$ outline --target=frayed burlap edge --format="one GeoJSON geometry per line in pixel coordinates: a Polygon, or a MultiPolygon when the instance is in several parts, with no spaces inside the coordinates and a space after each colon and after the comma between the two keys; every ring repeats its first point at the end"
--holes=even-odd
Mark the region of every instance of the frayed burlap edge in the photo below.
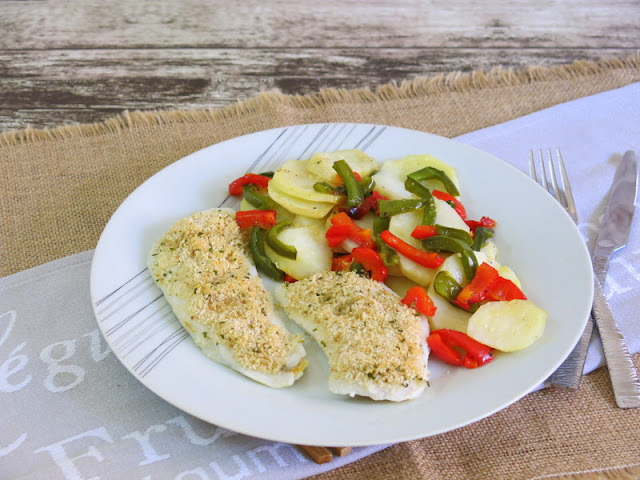
{"type": "Polygon", "coordinates": [[[340,103],[371,103],[437,95],[453,92],[470,92],[488,88],[523,85],[537,82],[586,77],[613,70],[640,68],[640,50],[624,59],[614,58],[595,61],[577,61],[570,64],[550,67],[532,66],[519,70],[496,68],[486,72],[480,70],[469,73],[453,72],[432,77],[420,77],[399,83],[393,82],[374,89],[323,89],[316,93],[305,95],[287,95],[275,90],[264,92],[253,98],[224,107],[208,109],[132,112],[128,111],[100,123],[71,125],[39,130],[30,128],[0,133],[0,146],[10,146],[32,142],[66,139],[121,132],[140,126],[204,122],[209,121],[226,121],[248,113],[259,112],[267,106],[286,105],[296,108],[311,108],[340,103]]]}

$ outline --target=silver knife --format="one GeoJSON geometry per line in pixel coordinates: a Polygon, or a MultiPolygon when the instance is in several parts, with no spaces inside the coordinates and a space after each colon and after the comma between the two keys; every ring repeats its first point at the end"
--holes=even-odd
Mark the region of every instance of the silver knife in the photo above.
{"type": "MultiPolygon", "coordinates": [[[[556,387],[561,387],[573,389],[578,389],[580,385],[589,345],[591,340],[594,326],[593,316],[591,312],[580,338],[572,351],[564,361],[544,383],[545,386],[550,385],[556,387]]],[[[594,289],[594,299],[595,297],[595,287],[594,289]]]]}
{"type": "Polygon", "coordinates": [[[604,217],[592,256],[594,275],[594,303],[592,313],[599,331],[617,405],[622,408],[640,408],[640,380],[621,333],[602,290],[610,256],[616,251],[626,245],[635,208],[638,178],[638,161],[634,151],[626,151],[616,171],[604,217]]]}

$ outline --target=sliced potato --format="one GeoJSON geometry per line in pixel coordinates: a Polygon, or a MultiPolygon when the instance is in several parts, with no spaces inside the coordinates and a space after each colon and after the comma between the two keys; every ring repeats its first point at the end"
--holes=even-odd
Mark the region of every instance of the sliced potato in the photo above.
{"type": "Polygon", "coordinates": [[[405,277],[395,276],[397,277],[387,277],[385,284],[394,292],[401,297],[405,296],[407,291],[412,287],[419,285],[405,277]]]}
{"type": "Polygon", "coordinates": [[[323,181],[322,179],[308,171],[305,167],[306,162],[295,160],[291,160],[282,165],[275,173],[269,184],[286,193],[291,196],[314,202],[323,202],[337,204],[344,200],[345,196],[319,192],[315,191],[313,187],[315,183],[323,181]]]}
{"type": "Polygon", "coordinates": [[[434,316],[429,318],[429,323],[432,330],[443,329],[441,328],[451,329],[466,333],[469,319],[471,315],[470,313],[453,305],[446,299],[439,295],[435,290],[433,282],[429,287],[427,292],[436,307],[436,312],[434,316]]]}
{"type": "Polygon", "coordinates": [[[507,266],[503,265],[498,265],[496,268],[500,276],[509,280],[510,280],[519,288],[521,287],[521,283],[519,279],[513,270],[507,266]]]}
{"type": "Polygon", "coordinates": [[[497,259],[497,255],[498,253],[496,244],[490,240],[485,243],[485,244],[480,250],[480,252],[484,253],[490,261],[494,261],[497,259]]]}
{"type": "Polygon", "coordinates": [[[326,220],[324,217],[318,218],[304,217],[306,216],[296,215],[292,221],[292,226],[312,226],[323,231],[326,230],[326,220]]]}
{"type": "Polygon", "coordinates": [[[271,198],[277,203],[286,209],[295,214],[313,218],[323,218],[334,208],[334,204],[323,202],[314,202],[291,196],[281,190],[271,182],[269,182],[268,192],[271,198]]]}
{"type": "Polygon", "coordinates": [[[356,149],[349,149],[330,152],[317,153],[310,158],[305,162],[307,170],[324,181],[336,186],[337,173],[333,168],[334,161],[345,160],[352,170],[364,177],[370,175],[377,170],[379,166],[377,161],[360,150],[356,149]]]}
{"type": "Polygon", "coordinates": [[[239,210],[242,211],[254,210],[255,208],[254,206],[249,203],[246,199],[242,198],[241,202],[240,203],[239,210]]]}
{"type": "MultiPolygon", "coordinates": [[[[452,181],[459,188],[459,182],[455,169],[441,161],[430,155],[424,155],[411,155],[395,160],[384,162],[379,171],[373,177],[376,183],[376,190],[391,199],[411,198],[414,196],[404,188],[404,183],[408,175],[417,171],[425,167],[433,167],[443,171],[452,181]]],[[[440,190],[444,190],[442,183],[437,180],[430,180],[423,183],[427,188],[440,190]]]]}
{"type": "MultiPolygon", "coordinates": [[[[420,224],[422,217],[422,211],[414,211],[391,216],[389,231],[404,241],[417,248],[421,248],[421,241],[410,236],[415,227],[420,224]]],[[[422,266],[402,255],[399,255],[399,261],[400,271],[408,278],[420,285],[424,286],[428,286],[434,278],[436,270],[422,266]]]]}
{"type": "Polygon", "coordinates": [[[387,279],[396,278],[400,278],[404,279],[406,278],[402,272],[399,263],[398,264],[390,265],[387,266],[388,275],[387,279]]]}
{"type": "Polygon", "coordinates": [[[372,213],[367,213],[362,217],[358,219],[354,219],[354,223],[363,229],[368,228],[372,231],[373,231],[373,226],[375,218],[375,215],[372,213]]]}
{"type": "Polygon", "coordinates": [[[524,349],[536,341],[542,334],[546,325],[547,313],[529,300],[513,300],[511,301],[490,302],[481,306],[469,319],[467,330],[469,336],[484,344],[501,351],[510,352],[524,349]]]}
{"type": "Polygon", "coordinates": [[[382,163],[382,168],[372,177],[375,182],[375,189],[380,193],[386,197],[393,200],[407,198],[415,198],[415,195],[406,190],[404,184],[407,175],[403,176],[392,168],[385,168],[386,165],[393,163],[393,161],[382,163]]]}
{"type": "Polygon", "coordinates": [[[467,231],[471,231],[467,225],[457,212],[445,201],[435,198],[434,198],[436,210],[435,224],[467,231]]]}
{"type": "Polygon", "coordinates": [[[265,245],[265,252],[277,266],[286,273],[297,279],[305,278],[315,273],[330,270],[333,256],[331,251],[327,244],[322,230],[312,225],[305,225],[301,226],[290,227],[283,230],[278,237],[282,242],[296,247],[297,251],[297,255],[295,260],[281,256],[265,245]]]}

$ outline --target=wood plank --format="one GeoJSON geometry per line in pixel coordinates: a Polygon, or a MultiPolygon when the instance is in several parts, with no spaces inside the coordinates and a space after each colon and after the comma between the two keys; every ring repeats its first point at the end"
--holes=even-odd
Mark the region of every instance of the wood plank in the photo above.
{"type": "Polygon", "coordinates": [[[566,63],[574,59],[598,59],[603,56],[625,57],[634,51],[623,49],[560,49],[387,49],[242,49],[165,49],[63,50],[42,51],[36,50],[0,51],[0,131],[27,127],[44,128],[66,124],[98,122],[126,110],[183,109],[219,107],[254,96],[264,90],[276,89],[293,94],[311,93],[326,87],[345,88],[376,87],[389,82],[453,71],[488,70],[494,67],[519,68],[534,64],[549,66],[566,63]]]}
{"type": "Polygon", "coordinates": [[[336,455],[340,457],[348,455],[352,450],[352,447],[331,447],[331,451],[332,449],[336,455]]]}
{"type": "Polygon", "coordinates": [[[287,0],[244,0],[240,2],[203,2],[199,0],[140,1],[118,0],[95,0],[20,1],[0,0],[0,49],[151,48],[282,48],[292,45],[296,48],[405,48],[428,47],[450,48],[497,47],[638,48],[640,35],[637,23],[640,16],[640,5],[637,0],[620,0],[605,3],[600,0],[540,0],[473,2],[462,0],[340,0],[291,2],[287,0]]]}
{"type": "Polygon", "coordinates": [[[298,447],[304,451],[312,458],[315,463],[320,464],[331,462],[333,458],[333,455],[329,449],[325,447],[320,446],[316,446],[298,445],[298,447]]]}

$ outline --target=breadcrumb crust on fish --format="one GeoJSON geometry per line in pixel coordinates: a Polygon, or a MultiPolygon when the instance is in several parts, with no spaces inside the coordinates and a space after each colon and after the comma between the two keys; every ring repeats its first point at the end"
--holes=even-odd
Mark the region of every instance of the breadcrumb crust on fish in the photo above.
{"type": "Polygon", "coordinates": [[[178,318],[191,335],[198,346],[213,359],[229,365],[246,374],[250,370],[267,376],[289,371],[299,378],[306,365],[301,337],[289,333],[276,314],[269,294],[265,289],[248,254],[246,238],[236,223],[233,209],[209,209],[179,220],[152,246],[148,263],[151,274],[169,302],[178,318]]]}
{"type": "Polygon", "coordinates": [[[428,320],[400,302],[400,297],[382,284],[351,272],[323,272],[291,284],[284,284],[277,289],[276,297],[291,319],[298,323],[320,343],[328,357],[330,372],[330,389],[336,393],[366,395],[375,399],[402,400],[413,398],[421,393],[426,385],[428,349],[426,342],[428,331],[428,320]]]}

